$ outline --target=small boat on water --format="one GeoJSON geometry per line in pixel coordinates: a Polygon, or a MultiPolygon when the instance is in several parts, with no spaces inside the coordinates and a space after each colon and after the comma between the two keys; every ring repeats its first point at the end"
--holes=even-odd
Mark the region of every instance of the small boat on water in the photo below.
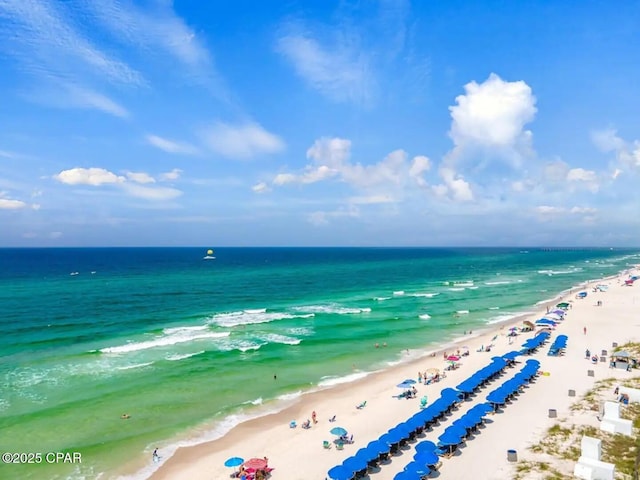
{"type": "Polygon", "coordinates": [[[207,250],[206,255],[202,258],[205,260],[211,260],[217,258],[214,256],[214,252],[212,249],[208,249],[210,250],[207,250]]]}

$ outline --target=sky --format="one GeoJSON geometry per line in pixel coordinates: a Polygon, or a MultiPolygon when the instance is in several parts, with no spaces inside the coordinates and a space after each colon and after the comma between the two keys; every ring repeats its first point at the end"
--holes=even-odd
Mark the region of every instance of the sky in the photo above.
{"type": "Polygon", "coordinates": [[[636,1],[529,1],[289,0],[280,2],[172,0],[0,0],[0,247],[75,246],[579,246],[639,246],[640,238],[640,3],[636,1]]]}

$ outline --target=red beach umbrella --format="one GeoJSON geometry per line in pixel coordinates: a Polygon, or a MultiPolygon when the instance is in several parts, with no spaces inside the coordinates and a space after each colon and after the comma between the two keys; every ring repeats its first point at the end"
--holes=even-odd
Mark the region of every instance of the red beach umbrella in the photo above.
{"type": "Polygon", "coordinates": [[[244,462],[243,466],[247,469],[261,470],[265,469],[268,465],[268,463],[265,459],[261,458],[252,458],[244,462]]]}
{"type": "Polygon", "coordinates": [[[451,355],[447,357],[447,360],[450,361],[455,362],[460,360],[460,357],[456,355],[451,355]]]}

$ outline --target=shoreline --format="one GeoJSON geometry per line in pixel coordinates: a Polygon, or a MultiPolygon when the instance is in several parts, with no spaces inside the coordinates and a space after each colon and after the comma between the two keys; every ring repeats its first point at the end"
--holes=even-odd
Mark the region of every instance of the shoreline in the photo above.
{"type": "MultiPolygon", "coordinates": [[[[337,397],[348,396],[355,390],[366,389],[368,385],[388,384],[388,379],[393,376],[397,379],[404,370],[416,371],[431,368],[441,368],[443,361],[440,355],[444,350],[460,348],[464,344],[468,344],[470,357],[463,357],[463,364],[471,357],[480,357],[486,361],[500,352],[496,349],[489,357],[475,351],[481,346],[490,344],[492,338],[496,337],[504,343],[506,326],[521,326],[524,320],[535,320],[546,313],[545,304],[550,303],[556,304],[563,300],[571,300],[572,293],[577,289],[583,289],[595,282],[609,282],[623,275],[634,267],[630,266],[611,276],[582,281],[550,298],[539,301],[532,305],[533,312],[527,311],[505,320],[482,326],[471,335],[458,336],[446,343],[430,343],[419,349],[413,349],[409,354],[419,351],[419,356],[403,359],[384,368],[365,372],[361,379],[349,380],[326,387],[315,386],[297,396],[291,404],[289,400],[274,400],[264,405],[272,408],[275,402],[284,402],[270,412],[260,412],[261,405],[251,409],[246,418],[222,433],[220,437],[195,443],[185,446],[184,441],[175,443],[175,450],[160,464],[150,466],[142,460],[136,473],[121,476],[120,478],[143,478],[159,479],[179,477],[182,470],[195,463],[222,445],[242,444],[244,439],[260,431],[280,428],[294,418],[300,423],[310,416],[310,412],[321,408],[313,406],[326,404],[337,397]]],[[[463,365],[444,380],[428,387],[421,388],[418,396],[429,388],[428,396],[432,399],[441,388],[457,384],[460,380],[458,372],[467,370],[463,365]]],[[[517,336],[512,344],[501,345],[502,354],[512,349],[518,349],[520,340],[517,336]]],[[[392,421],[382,426],[385,431],[392,426],[392,421]]],[[[256,451],[254,456],[260,456],[260,451],[256,451]]],[[[347,378],[352,375],[346,375],[337,379],[347,378]]]]}

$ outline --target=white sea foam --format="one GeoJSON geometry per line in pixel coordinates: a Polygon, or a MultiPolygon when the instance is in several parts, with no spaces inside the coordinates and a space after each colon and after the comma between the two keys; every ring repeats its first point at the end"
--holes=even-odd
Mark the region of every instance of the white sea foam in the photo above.
{"type": "Polygon", "coordinates": [[[484,282],[484,284],[489,286],[502,285],[510,284],[513,282],[509,281],[493,281],[489,282],[484,282]]]}
{"type": "Polygon", "coordinates": [[[301,343],[300,339],[283,335],[272,333],[264,334],[260,338],[265,340],[269,343],[276,343],[292,345],[297,345],[301,343]]]}
{"type": "Polygon", "coordinates": [[[117,367],[117,370],[127,370],[141,368],[152,365],[155,362],[145,362],[147,363],[143,363],[130,365],[119,367],[117,367]]]}
{"type": "Polygon", "coordinates": [[[431,298],[436,296],[440,294],[438,293],[412,293],[414,294],[410,294],[410,296],[417,297],[422,297],[431,298]]]}
{"type": "Polygon", "coordinates": [[[498,310],[501,308],[497,306],[493,306],[495,307],[490,307],[487,309],[492,310],[498,310]]]}
{"type": "Polygon", "coordinates": [[[282,394],[277,397],[278,400],[282,400],[287,401],[294,400],[298,398],[304,393],[300,390],[299,391],[282,394]]]}
{"type": "Polygon", "coordinates": [[[579,267],[573,267],[573,268],[562,270],[538,270],[537,273],[541,274],[545,274],[549,276],[555,275],[568,274],[579,272],[583,270],[583,268],[579,267]]]}
{"type": "Polygon", "coordinates": [[[258,309],[247,309],[243,310],[243,312],[249,314],[253,314],[266,313],[267,308],[262,308],[258,309]]]}
{"type": "Polygon", "coordinates": [[[163,332],[168,335],[185,332],[201,331],[209,329],[209,326],[205,325],[200,325],[196,326],[174,327],[164,329],[163,332]]]}
{"type": "Polygon", "coordinates": [[[243,325],[266,323],[278,320],[297,318],[297,316],[283,312],[266,312],[266,309],[257,309],[253,310],[247,310],[217,314],[210,318],[208,322],[227,328],[243,325]]]}
{"type": "Polygon", "coordinates": [[[154,338],[156,339],[139,342],[132,342],[124,345],[113,347],[107,347],[99,350],[103,353],[125,353],[149,349],[152,348],[163,347],[199,340],[222,338],[229,336],[230,332],[212,332],[200,333],[179,332],[172,334],[154,338]]]}
{"type": "Polygon", "coordinates": [[[310,336],[314,334],[314,330],[312,328],[306,327],[295,327],[291,328],[285,329],[286,333],[293,335],[310,336]]]}
{"type": "Polygon", "coordinates": [[[465,289],[465,287],[452,287],[454,288],[450,288],[447,290],[452,291],[464,291],[465,289]]]}
{"type": "Polygon", "coordinates": [[[469,314],[469,310],[457,310],[456,313],[459,314],[469,314]]]}
{"type": "Polygon", "coordinates": [[[329,387],[341,384],[348,383],[364,378],[369,375],[369,372],[357,372],[345,376],[335,377],[331,376],[323,377],[318,384],[319,387],[329,387]]]}
{"type": "Polygon", "coordinates": [[[425,313],[426,314],[421,314],[420,313],[419,318],[425,320],[432,318],[431,317],[430,315],[425,313]]]}
{"type": "Polygon", "coordinates": [[[391,299],[391,297],[374,297],[373,299],[377,301],[385,301],[391,299]]]}
{"type": "Polygon", "coordinates": [[[263,399],[262,397],[258,397],[258,398],[244,402],[242,403],[245,405],[250,405],[248,404],[255,405],[260,405],[263,403],[263,399]]]}
{"type": "Polygon", "coordinates": [[[174,354],[166,356],[166,360],[173,361],[177,361],[195,356],[205,353],[205,349],[200,351],[192,353],[180,354],[174,354]]]}
{"type": "Polygon", "coordinates": [[[335,304],[328,304],[324,305],[314,305],[297,307],[293,307],[293,310],[298,311],[318,313],[327,314],[354,314],[367,313],[371,312],[371,308],[366,307],[362,308],[345,307],[335,304]]]}
{"type": "Polygon", "coordinates": [[[466,287],[471,290],[475,290],[479,288],[478,286],[469,286],[471,287],[466,287]]]}
{"type": "MultiPolygon", "coordinates": [[[[252,414],[236,414],[230,415],[217,422],[211,427],[202,427],[197,431],[190,438],[182,440],[173,444],[165,446],[160,445],[160,462],[149,462],[149,464],[135,473],[130,475],[119,476],[117,480],[142,480],[150,478],[153,472],[157,470],[165,462],[181,447],[189,447],[212,441],[221,438],[238,425],[247,421],[264,415],[270,413],[276,413],[283,408],[279,408],[268,412],[263,411],[252,414]]],[[[158,442],[152,443],[146,449],[150,455],[152,450],[158,446],[158,442]]],[[[90,478],[101,478],[99,476],[90,478]]]]}
{"type": "Polygon", "coordinates": [[[395,296],[401,296],[405,295],[405,291],[399,290],[401,291],[394,291],[393,294],[395,296]]]}

